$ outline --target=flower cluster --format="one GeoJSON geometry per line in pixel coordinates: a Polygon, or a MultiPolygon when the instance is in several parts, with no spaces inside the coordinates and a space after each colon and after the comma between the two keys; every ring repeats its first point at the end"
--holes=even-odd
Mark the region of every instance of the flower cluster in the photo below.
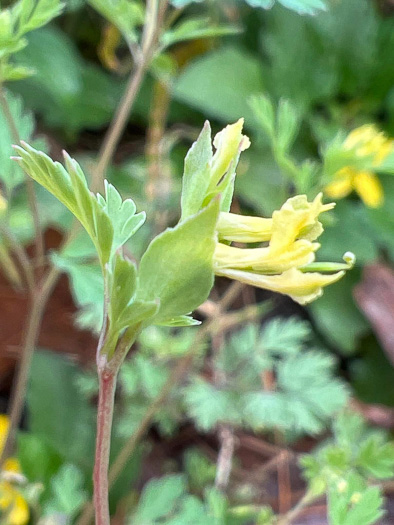
{"type": "Polygon", "coordinates": [[[345,197],[354,190],[368,207],[379,207],[383,201],[383,191],[382,186],[376,172],[385,170],[385,162],[394,152],[394,141],[386,137],[383,132],[379,131],[375,125],[365,125],[351,131],[342,144],[342,149],[349,154],[346,165],[337,170],[333,175],[333,179],[325,188],[325,194],[330,197],[336,199],[345,197]]]}
{"type": "MultiPolygon", "coordinates": [[[[28,523],[29,519],[29,511],[27,503],[17,485],[18,482],[21,478],[20,467],[18,461],[14,458],[8,458],[4,463],[2,471],[0,475],[0,522],[5,525],[24,525],[28,523]]],[[[9,421],[6,415],[0,415],[0,454],[3,449],[8,431],[9,425],[9,421]]]]}
{"type": "Polygon", "coordinates": [[[315,253],[321,245],[315,241],[324,230],[318,219],[319,214],[333,208],[335,204],[322,204],[322,194],[320,194],[310,203],[304,194],[288,199],[280,210],[274,212],[271,219],[241,216],[230,213],[221,213],[217,226],[219,238],[214,257],[214,266],[216,274],[240,281],[255,286],[288,295],[301,304],[305,304],[321,296],[323,287],[338,281],[344,274],[344,270],[352,266],[354,257],[350,254],[346,256],[346,264],[320,263],[317,268],[333,273],[325,274],[314,271],[315,253]],[[267,246],[252,248],[240,248],[229,245],[229,241],[248,243],[267,242],[267,246]]]}

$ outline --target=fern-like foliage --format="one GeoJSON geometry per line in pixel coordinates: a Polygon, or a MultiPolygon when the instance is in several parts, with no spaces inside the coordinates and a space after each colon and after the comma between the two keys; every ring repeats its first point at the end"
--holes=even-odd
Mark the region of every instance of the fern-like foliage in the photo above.
{"type": "Polygon", "coordinates": [[[311,328],[308,323],[293,318],[286,320],[276,319],[270,322],[260,331],[253,324],[232,337],[215,365],[223,374],[226,379],[225,384],[219,388],[204,379],[195,378],[185,391],[185,400],[189,413],[200,427],[206,430],[211,429],[221,421],[256,429],[280,428],[284,430],[315,434],[322,430],[330,417],[345,405],[347,397],[347,391],[343,382],[333,376],[335,361],[329,354],[317,349],[310,349],[308,344],[311,337],[311,328]],[[275,379],[275,389],[265,391],[262,379],[263,374],[269,372],[275,379]]]}

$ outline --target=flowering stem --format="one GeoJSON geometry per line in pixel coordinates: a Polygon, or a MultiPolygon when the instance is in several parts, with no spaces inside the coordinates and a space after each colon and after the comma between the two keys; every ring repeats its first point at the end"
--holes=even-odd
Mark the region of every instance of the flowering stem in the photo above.
{"type": "Polygon", "coordinates": [[[111,432],[114,406],[114,399],[118,370],[112,370],[110,367],[106,366],[98,370],[99,380],[99,397],[97,421],[97,430],[96,445],[95,464],[93,477],[94,483],[94,502],[96,514],[96,525],[110,525],[110,519],[108,497],[108,473],[110,449],[111,432]]]}

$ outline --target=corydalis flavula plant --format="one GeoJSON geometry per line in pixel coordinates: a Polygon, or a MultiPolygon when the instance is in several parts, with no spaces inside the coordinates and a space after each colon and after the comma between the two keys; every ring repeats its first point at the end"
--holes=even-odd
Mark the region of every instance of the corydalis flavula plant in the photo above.
{"type": "Polygon", "coordinates": [[[115,188],[110,183],[105,183],[105,195],[95,195],[89,191],[86,179],[78,163],[66,154],[64,166],[24,143],[16,148],[22,168],[63,203],[81,223],[94,243],[103,273],[105,296],[103,325],[97,353],[97,361],[100,384],[96,461],[94,474],[96,519],[97,525],[109,523],[107,470],[116,378],[121,364],[139,332],[150,323],[175,326],[196,324],[189,314],[206,300],[213,285],[215,273],[261,287],[287,294],[303,304],[321,295],[322,287],[339,279],[351,264],[314,263],[315,253],[319,246],[315,241],[323,230],[317,216],[333,206],[322,204],[320,195],[310,204],[304,195],[290,199],[269,219],[243,217],[229,213],[234,190],[236,169],[240,153],[251,145],[249,139],[242,134],[243,121],[239,120],[216,135],[213,144],[217,151],[213,152],[210,127],[208,122],[186,157],[181,201],[182,211],[181,219],[176,227],[168,229],[153,239],[141,259],[139,267],[123,256],[122,247],[142,225],[145,219],[144,213],[136,213],[135,203],[130,198],[123,201],[115,188]],[[229,246],[232,241],[251,242],[269,242],[267,247],[247,249],[229,246]],[[317,271],[331,272],[327,276],[317,271]]]}

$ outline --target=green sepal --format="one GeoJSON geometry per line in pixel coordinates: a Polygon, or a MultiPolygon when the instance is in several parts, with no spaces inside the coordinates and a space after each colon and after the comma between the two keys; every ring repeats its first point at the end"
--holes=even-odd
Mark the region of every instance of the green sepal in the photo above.
{"type": "Polygon", "coordinates": [[[216,226],[219,210],[219,201],[217,198],[207,207],[197,214],[180,223],[174,228],[169,228],[152,241],[142,258],[139,270],[139,282],[137,294],[138,299],[148,301],[160,299],[160,308],[154,322],[158,323],[167,321],[182,315],[186,315],[204,302],[208,296],[214,282],[213,261],[213,256],[216,244],[216,226]]]}
{"type": "Polygon", "coordinates": [[[207,120],[196,142],[192,146],[185,157],[183,180],[181,203],[182,212],[181,221],[185,220],[186,218],[195,214],[201,209],[207,191],[210,184],[210,163],[213,156],[212,147],[211,130],[209,122],[207,120]]]}

